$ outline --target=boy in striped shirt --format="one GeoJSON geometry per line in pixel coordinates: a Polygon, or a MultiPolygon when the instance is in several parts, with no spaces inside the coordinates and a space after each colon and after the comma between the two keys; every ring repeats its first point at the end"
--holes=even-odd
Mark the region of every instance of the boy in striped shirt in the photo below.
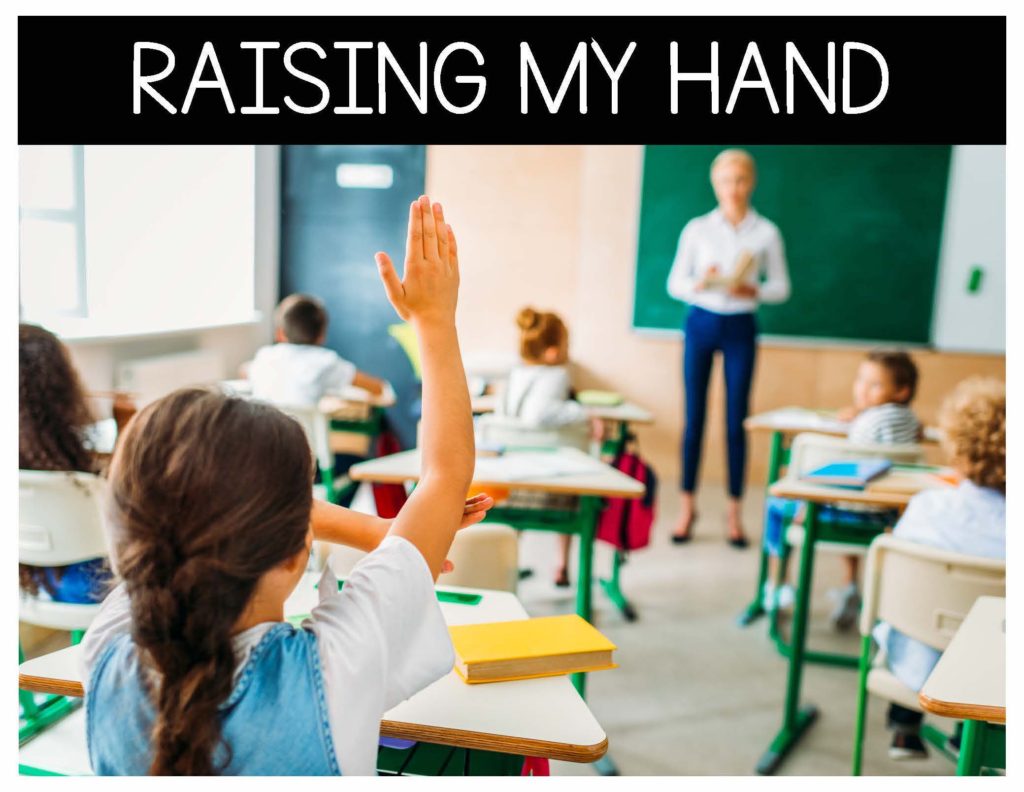
{"type": "MultiPolygon", "coordinates": [[[[918,377],[917,367],[905,351],[877,349],[870,351],[860,365],[853,385],[854,405],[839,411],[838,418],[850,422],[848,437],[853,444],[908,444],[918,442],[922,433],[921,424],[909,406],[916,392],[918,377]]],[[[847,632],[857,621],[861,600],[858,585],[859,557],[855,555],[844,556],[845,570],[845,585],[827,592],[835,604],[829,619],[833,629],[847,632]]],[[[802,507],[796,502],[770,497],[766,503],[766,519],[763,542],[768,551],[777,557],[782,551],[784,526],[787,520],[802,519],[802,507]]],[[[790,607],[793,599],[792,588],[785,583],[776,594],[774,585],[769,578],[764,591],[765,610],[790,607]]],[[[851,518],[862,520],[867,509],[824,507],[835,517],[852,511],[851,518]]],[[[878,520],[889,519],[888,511],[878,512],[878,520]]]]}
{"type": "MultiPolygon", "coordinates": [[[[906,351],[878,349],[871,351],[861,363],[853,387],[854,405],[839,412],[839,419],[850,421],[848,436],[850,442],[858,444],[911,444],[920,441],[923,427],[909,406],[916,393],[918,369],[906,351]]],[[[858,617],[861,600],[858,587],[859,556],[847,554],[844,558],[846,583],[843,587],[828,592],[836,604],[829,620],[836,629],[845,631],[854,625],[858,617]]]]}

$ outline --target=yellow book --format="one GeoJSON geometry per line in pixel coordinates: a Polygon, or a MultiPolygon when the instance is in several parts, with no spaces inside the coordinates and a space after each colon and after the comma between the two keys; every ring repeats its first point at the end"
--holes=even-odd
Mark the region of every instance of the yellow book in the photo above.
{"type": "Polygon", "coordinates": [[[449,628],[456,655],[455,669],[467,683],[495,682],[603,670],[617,667],[612,660],[612,653],[617,647],[590,624],[576,614],[500,622],[453,626],[449,628]]]}

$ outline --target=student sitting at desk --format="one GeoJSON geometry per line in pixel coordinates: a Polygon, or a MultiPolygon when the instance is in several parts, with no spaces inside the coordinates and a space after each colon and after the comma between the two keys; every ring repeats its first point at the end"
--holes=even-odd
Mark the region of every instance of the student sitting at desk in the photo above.
{"type": "MultiPolygon", "coordinates": [[[[571,397],[572,388],[568,362],[569,332],[564,322],[556,313],[539,311],[526,306],[515,316],[520,332],[519,354],[523,363],[512,369],[498,400],[495,414],[506,430],[513,431],[517,425],[524,430],[550,429],[564,438],[566,445],[578,445],[581,437],[586,441],[588,420],[583,407],[571,397]]],[[[555,576],[555,586],[569,587],[568,567],[572,535],[560,534],[560,564],[555,576]]],[[[559,497],[548,495],[542,505],[555,507],[559,497]]],[[[515,505],[522,495],[514,494],[510,505],[515,505]]]]}
{"type": "Polygon", "coordinates": [[[323,345],[326,338],[328,314],[321,301],[314,296],[294,294],[283,299],[275,311],[275,344],[260,348],[247,369],[254,398],[285,406],[316,406],[322,397],[340,392],[352,385],[362,388],[374,395],[383,394],[385,382],[358,370],[354,365],[323,345]]]}
{"type": "MultiPolygon", "coordinates": [[[[922,427],[909,405],[916,393],[918,378],[917,366],[905,351],[877,349],[870,351],[860,364],[853,385],[854,406],[841,410],[838,417],[849,422],[848,438],[852,443],[869,445],[886,444],[912,444],[920,439],[922,427]]],[[[859,556],[848,554],[845,558],[845,584],[829,592],[836,604],[829,618],[832,626],[839,631],[849,630],[857,621],[861,600],[858,585],[859,556]]],[[[775,556],[782,552],[782,533],[787,513],[792,514],[795,503],[777,498],[769,498],[766,507],[765,545],[775,556]]],[[[867,510],[831,507],[825,510],[840,518],[846,513],[855,519],[862,518],[867,510]]],[[[780,604],[786,604],[793,599],[787,588],[779,592],[780,604]]],[[[765,596],[769,601],[775,595],[770,581],[765,596]]]]}
{"type": "MultiPolygon", "coordinates": [[[[940,414],[943,446],[951,464],[964,478],[956,489],[926,489],[914,497],[894,529],[894,536],[949,551],[995,559],[1005,559],[1006,425],[1006,393],[1004,384],[994,379],[972,378],[961,383],[946,400],[940,414]]],[[[886,662],[895,676],[914,691],[920,690],[941,656],[940,652],[893,629],[883,621],[874,630],[875,641],[886,653],[886,662]]],[[[894,731],[889,757],[897,759],[926,757],[927,751],[919,735],[923,715],[892,702],[888,716],[889,728],[894,731]]]]}
{"type": "Polygon", "coordinates": [[[440,209],[424,196],[412,204],[403,281],[383,252],[376,257],[387,296],[398,313],[416,329],[423,354],[423,445],[421,482],[381,538],[378,518],[311,501],[312,455],[300,425],[270,405],[198,389],[183,389],[149,405],[133,419],[110,467],[114,562],[124,582],[109,595],[82,644],[87,738],[92,766],[98,774],[208,775],[213,773],[275,775],[375,774],[380,719],[386,711],[451,671],[455,656],[433,587],[459,524],[479,521],[476,515],[463,516],[475,458],[470,404],[454,322],[459,275],[455,238],[440,209]],[[304,573],[313,538],[350,543],[373,550],[355,567],[341,591],[328,567],[319,582],[319,604],[300,628],[284,622],[284,603],[304,573]]]}
{"type": "MultiPolygon", "coordinates": [[[[61,341],[49,331],[31,324],[19,324],[19,470],[98,472],[99,466],[94,455],[87,447],[86,434],[93,421],[79,378],[61,341]]],[[[107,592],[110,574],[106,559],[96,558],[57,568],[43,568],[19,564],[20,588],[34,597],[44,590],[55,602],[92,603],[101,601],[107,592]]]]}

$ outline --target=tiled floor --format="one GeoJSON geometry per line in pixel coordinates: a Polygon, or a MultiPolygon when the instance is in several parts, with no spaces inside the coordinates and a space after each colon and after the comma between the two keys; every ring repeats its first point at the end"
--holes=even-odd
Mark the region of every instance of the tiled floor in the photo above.
{"type": "MultiPolygon", "coordinates": [[[[595,589],[596,624],[618,645],[619,669],[590,675],[588,695],[589,704],[609,736],[610,755],[623,775],[748,775],[780,724],[786,665],[767,640],[764,622],[740,629],[734,619],[752,595],[757,561],[754,548],[739,552],[723,542],[722,495],[710,486],[701,496],[695,540],[686,546],[672,546],[667,539],[675,513],[675,494],[666,490],[661,499],[660,517],[652,546],[633,555],[623,574],[623,586],[641,614],[637,623],[626,623],[599,591],[595,589]]],[[[796,775],[844,775],[849,773],[855,702],[855,671],[809,664],[804,676],[804,701],[819,704],[821,716],[779,772],[796,775]]],[[[532,615],[572,612],[573,591],[552,586],[557,538],[552,534],[526,533],[521,544],[522,562],[537,569],[534,577],[522,583],[519,594],[532,615]]],[[[86,770],[83,722],[81,711],[21,750],[21,762],[68,771],[86,770]]],[[[938,755],[924,761],[895,763],[887,758],[888,733],[884,729],[884,703],[870,702],[863,772],[870,775],[951,775],[954,767],[938,755]]],[[[831,635],[825,622],[830,604],[823,592],[839,578],[839,559],[822,554],[817,564],[814,609],[809,641],[813,646],[856,652],[857,637],[831,635]]],[[[755,536],[761,498],[754,493],[745,505],[750,533],[755,536]]],[[[555,762],[554,774],[591,775],[595,771],[589,766],[555,762]]],[[[601,547],[595,569],[608,570],[611,552],[601,547]]]]}

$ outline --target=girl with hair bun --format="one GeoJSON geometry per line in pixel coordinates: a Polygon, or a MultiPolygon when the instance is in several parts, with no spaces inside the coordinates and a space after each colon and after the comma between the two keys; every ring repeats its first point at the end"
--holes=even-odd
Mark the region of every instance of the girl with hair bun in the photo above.
{"type": "MultiPolygon", "coordinates": [[[[572,398],[572,386],[568,363],[568,330],[563,320],[553,312],[541,311],[529,306],[521,309],[515,317],[520,331],[519,350],[522,363],[512,369],[496,410],[498,415],[514,419],[526,430],[547,429],[556,430],[563,429],[580,434],[586,432],[587,418],[581,405],[572,398]]],[[[560,534],[560,563],[554,583],[561,588],[569,586],[568,563],[572,537],[567,534],[560,534]]]]}

